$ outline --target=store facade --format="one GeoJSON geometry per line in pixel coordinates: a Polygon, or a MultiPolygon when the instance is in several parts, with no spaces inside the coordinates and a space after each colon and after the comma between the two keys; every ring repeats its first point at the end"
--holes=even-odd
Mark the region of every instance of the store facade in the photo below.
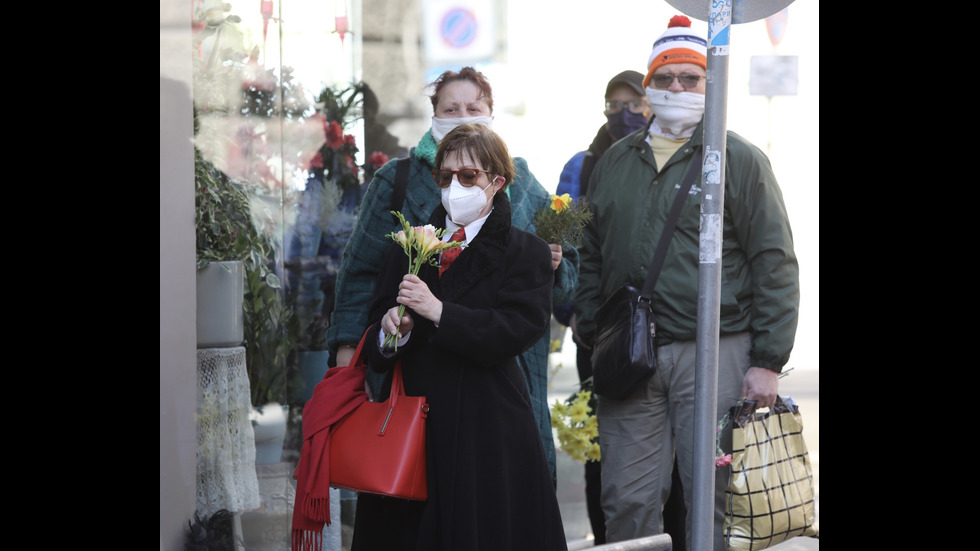
{"type": "MultiPolygon", "coordinates": [[[[161,285],[160,444],[160,551],[180,551],[206,528],[229,529],[238,550],[287,550],[295,484],[291,477],[301,448],[301,409],[327,367],[323,336],[337,265],[364,183],[384,159],[367,150],[364,138],[363,44],[360,0],[293,1],[279,0],[161,0],[161,109],[160,277],[161,285]],[[237,337],[214,340],[202,336],[201,304],[210,300],[197,273],[205,261],[238,260],[240,315],[224,316],[241,326],[237,337]]],[[[341,537],[340,502],[343,496],[337,491],[335,521],[325,532],[325,548],[338,549],[341,537]]]]}

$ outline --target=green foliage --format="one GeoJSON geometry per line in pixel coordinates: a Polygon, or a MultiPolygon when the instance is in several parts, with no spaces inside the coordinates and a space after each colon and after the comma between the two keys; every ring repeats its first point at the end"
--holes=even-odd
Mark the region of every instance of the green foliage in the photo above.
{"type": "Polygon", "coordinates": [[[243,261],[247,270],[261,269],[272,255],[272,242],[260,232],[254,226],[249,198],[243,186],[230,178],[211,163],[203,158],[199,150],[195,147],[195,211],[197,262],[198,270],[213,261],[243,261]]]}
{"type": "MultiPolygon", "coordinates": [[[[185,535],[184,551],[234,551],[236,547],[236,539],[234,535],[233,524],[234,514],[226,509],[220,509],[209,517],[207,515],[201,516],[195,511],[193,521],[188,520],[188,529],[185,535]]],[[[239,544],[245,544],[241,538],[237,538],[239,544]]]]}
{"type": "Polygon", "coordinates": [[[286,359],[293,346],[297,332],[293,308],[284,302],[278,278],[270,272],[264,279],[257,270],[246,271],[244,304],[244,331],[246,338],[246,367],[250,384],[252,404],[256,406],[274,401],[286,403],[287,382],[298,378],[298,372],[293,375],[287,367],[286,359]],[[269,284],[273,277],[276,284],[269,284]]]}
{"type": "Polygon", "coordinates": [[[287,119],[302,118],[306,113],[308,107],[307,100],[303,98],[304,90],[302,86],[293,82],[293,75],[294,69],[288,66],[283,66],[281,70],[282,75],[280,79],[275,78],[275,69],[259,69],[260,75],[255,81],[245,84],[242,91],[242,98],[240,108],[241,116],[257,116],[265,118],[281,117],[287,119]],[[272,86],[262,86],[263,82],[272,84],[272,86]]]}
{"type": "Polygon", "coordinates": [[[325,116],[328,121],[336,121],[343,128],[348,129],[358,120],[362,118],[363,106],[363,90],[364,86],[361,82],[343,88],[333,87],[324,87],[314,100],[319,112],[325,116]]]}
{"type": "Polygon", "coordinates": [[[582,199],[576,202],[571,202],[568,198],[568,193],[560,197],[552,195],[552,205],[540,209],[535,215],[533,222],[536,234],[550,244],[554,243],[563,246],[580,246],[583,228],[592,219],[592,213],[586,200],[582,199]],[[563,207],[560,211],[553,208],[554,202],[562,200],[563,207]]]}
{"type": "Polygon", "coordinates": [[[198,269],[214,261],[242,261],[245,273],[245,293],[243,299],[243,320],[246,351],[246,365],[251,389],[252,405],[259,405],[272,401],[285,401],[287,378],[286,358],[297,334],[292,307],[284,303],[280,279],[270,268],[276,261],[274,240],[255,228],[249,198],[243,186],[202,158],[199,151],[195,150],[195,185],[197,257],[198,269]]]}

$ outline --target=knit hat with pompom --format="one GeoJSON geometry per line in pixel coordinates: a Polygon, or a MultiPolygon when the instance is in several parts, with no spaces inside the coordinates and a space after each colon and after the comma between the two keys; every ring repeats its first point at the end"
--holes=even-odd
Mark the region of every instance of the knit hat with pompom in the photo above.
{"type": "Polygon", "coordinates": [[[693,33],[690,19],[683,15],[675,15],[670,19],[667,30],[654,42],[652,52],[648,61],[648,70],[642,83],[644,88],[648,87],[653,73],[660,66],[673,63],[689,63],[698,65],[706,69],[707,40],[693,33]]]}

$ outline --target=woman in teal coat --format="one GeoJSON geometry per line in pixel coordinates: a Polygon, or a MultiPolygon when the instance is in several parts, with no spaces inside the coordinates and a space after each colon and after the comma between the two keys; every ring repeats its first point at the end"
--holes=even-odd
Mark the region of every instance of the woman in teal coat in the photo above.
{"type": "MultiPolygon", "coordinates": [[[[475,121],[491,126],[493,106],[492,89],[482,73],[470,67],[463,67],[459,72],[446,71],[433,83],[434,91],[430,97],[434,113],[432,127],[409,153],[410,164],[404,200],[400,206],[393,204],[397,160],[391,160],[378,170],[366,189],[352,233],[343,253],[336,283],[334,308],[326,339],[333,364],[347,365],[368,323],[368,307],[385,252],[391,241],[386,235],[401,228],[398,221],[390,212],[399,210],[412,225],[422,225],[440,202],[440,191],[431,177],[438,143],[454,126],[475,121]]],[[[553,480],[556,481],[556,455],[547,399],[548,363],[550,348],[550,334],[546,334],[516,358],[524,373],[537,423],[553,480]]],[[[534,233],[533,219],[537,211],[548,206],[551,196],[529,170],[525,158],[513,158],[516,171],[515,180],[505,189],[512,208],[512,224],[517,228],[534,233]]],[[[572,299],[578,279],[578,252],[576,248],[551,245],[554,272],[553,304],[561,304],[572,299]]],[[[379,391],[379,379],[369,374],[368,381],[374,394],[379,391]]]]}

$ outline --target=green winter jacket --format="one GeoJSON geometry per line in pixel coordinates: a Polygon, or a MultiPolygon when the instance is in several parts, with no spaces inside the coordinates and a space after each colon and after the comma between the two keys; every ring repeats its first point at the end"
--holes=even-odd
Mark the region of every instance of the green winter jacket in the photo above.
{"type": "MultiPolygon", "coordinates": [[[[734,132],[728,130],[725,164],[725,191],[721,254],[720,335],[749,331],[753,337],[749,365],[780,372],[788,360],[797,331],[799,300],[799,270],[789,221],[782,195],[768,159],[758,148],[734,132]]],[[[690,140],[679,148],[659,171],[645,129],[634,132],[611,147],[599,160],[591,177],[587,198],[595,214],[584,231],[580,254],[579,282],[575,297],[576,326],[584,342],[592,343],[596,332],[594,315],[601,302],[627,281],[640,288],[644,282],[670,208],[684,173],[696,152],[699,163],[703,146],[703,118],[690,140]]],[[[696,340],[698,303],[701,178],[697,179],[684,205],[651,300],[658,325],[656,345],[696,340]]],[[[708,175],[707,182],[717,182],[719,178],[708,175]]]]}

